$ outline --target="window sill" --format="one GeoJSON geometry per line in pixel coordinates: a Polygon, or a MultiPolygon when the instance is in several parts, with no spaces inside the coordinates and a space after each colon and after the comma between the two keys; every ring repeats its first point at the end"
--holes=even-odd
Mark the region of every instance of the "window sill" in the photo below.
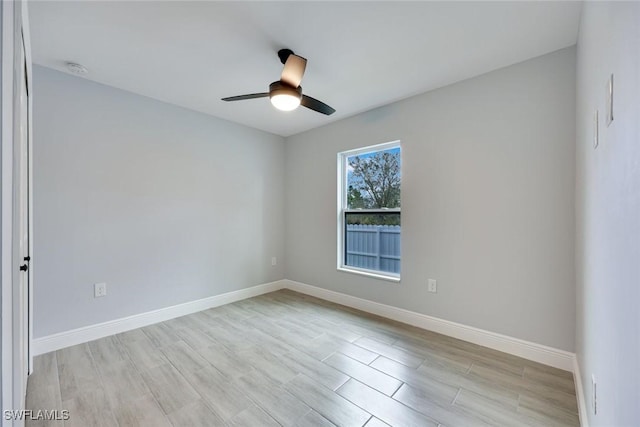
{"type": "Polygon", "coordinates": [[[389,275],[381,273],[370,271],[372,270],[357,269],[357,268],[341,266],[336,269],[339,271],[354,274],[387,281],[398,283],[401,281],[400,275],[389,275]]]}

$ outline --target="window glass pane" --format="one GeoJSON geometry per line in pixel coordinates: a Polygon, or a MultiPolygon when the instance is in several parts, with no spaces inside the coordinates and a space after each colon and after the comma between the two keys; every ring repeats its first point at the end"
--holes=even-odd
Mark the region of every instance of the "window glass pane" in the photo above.
{"type": "Polygon", "coordinates": [[[356,213],[345,213],[345,265],[360,268],[379,271],[400,274],[401,248],[401,232],[400,221],[401,217],[399,212],[389,212],[387,213],[364,214],[356,213]]]}
{"type": "Polygon", "coordinates": [[[401,159],[399,146],[386,150],[350,156],[346,157],[347,177],[346,187],[347,197],[347,209],[363,209],[400,208],[401,159]]]}

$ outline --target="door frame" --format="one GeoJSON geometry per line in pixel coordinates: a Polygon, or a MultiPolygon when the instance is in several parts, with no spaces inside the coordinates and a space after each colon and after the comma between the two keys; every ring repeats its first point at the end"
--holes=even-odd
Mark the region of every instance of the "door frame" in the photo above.
{"type": "Polygon", "coordinates": [[[22,0],[21,24],[22,24],[21,32],[22,42],[24,45],[24,50],[26,69],[26,80],[27,100],[28,140],[27,146],[28,154],[28,162],[27,166],[28,170],[28,202],[28,246],[30,259],[28,273],[28,295],[27,299],[28,315],[28,329],[27,333],[28,341],[28,372],[30,375],[33,371],[33,353],[32,349],[33,335],[33,286],[34,268],[33,222],[33,116],[33,73],[31,49],[30,30],[28,15],[28,4],[27,0],[22,0]]]}
{"type": "MultiPolygon", "coordinates": [[[[2,358],[1,369],[2,387],[0,391],[3,410],[12,409],[17,410],[24,409],[26,393],[25,371],[30,374],[33,366],[31,351],[24,355],[24,360],[15,360],[13,352],[15,345],[16,334],[14,318],[18,316],[23,317],[24,309],[14,291],[14,272],[22,261],[14,251],[14,188],[18,183],[14,178],[14,128],[14,81],[17,75],[15,67],[24,67],[26,62],[27,107],[28,135],[27,149],[29,153],[28,170],[28,214],[27,225],[30,229],[28,246],[32,248],[32,152],[32,74],[27,1],[1,1],[0,8],[0,18],[2,22],[2,38],[1,49],[2,63],[1,94],[1,122],[0,171],[2,182],[0,189],[0,267],[2,318],[1,354],[2,358]],[[24,49],[24,63],[18,64],[15,59],[16,49],[24,49]],[[15,396],[14,390],[20,390],[23,396],[15,396]]],[[[28,286],[24,303],[28,312],[26,319],[28,326],[25,336],[27,348],[31,348],[32,336],[32,302],[33,274],[31,266],[28,272],[28,286]]],[[[22,426],[25,420],[7,420],[2,416],[2,426],[22,426]]],[[[24,341],[16,344],[22,346],[24,341]]]]}

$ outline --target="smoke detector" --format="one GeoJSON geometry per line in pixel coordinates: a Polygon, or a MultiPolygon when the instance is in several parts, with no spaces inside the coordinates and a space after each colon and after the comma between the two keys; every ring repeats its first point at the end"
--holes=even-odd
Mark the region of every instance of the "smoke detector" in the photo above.
{"type": "Polygon", "coordinates": [[[75,74],[86,74],[88,73],[88,69],[84,66],[80,64],[72,62],[67,62],[66,65],[69,71],[75,74]]]}

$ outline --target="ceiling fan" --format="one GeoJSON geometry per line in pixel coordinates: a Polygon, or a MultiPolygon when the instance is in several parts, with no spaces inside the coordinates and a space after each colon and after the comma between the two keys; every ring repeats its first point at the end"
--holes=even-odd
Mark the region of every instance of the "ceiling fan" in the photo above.
{"type": "Polygon", "coordinates": [[[237,101],[258,98],[269,97],[273,106],[282,111],[290,111],[295,109],[300,105],[315,111],[327,115],[332,115],[336,110],[324,103],[314,98],[302,94],[302,88],[300,85],[306,66],[307,60],[300,56],[296,55],[289,49],[282,49],[277,52],[280,60],[284,65],[280,80],[274,82],[269,85],[269,92],[258,93],[222,98],[223,101],[237,101]]]}

